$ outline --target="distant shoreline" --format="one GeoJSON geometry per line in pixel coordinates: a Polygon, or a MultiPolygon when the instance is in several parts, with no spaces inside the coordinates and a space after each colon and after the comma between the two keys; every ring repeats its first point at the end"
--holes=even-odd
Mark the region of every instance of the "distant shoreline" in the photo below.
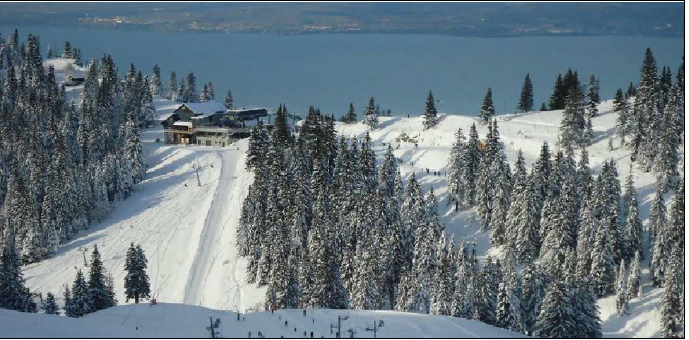
{"type": "MultiPolygon", "coordinates": [[[[20,25],[4,24],[3,22],[3,26],[12,27],[19,27],[26,26],[46,28],[83,28],[103,30],[142,32],[177,33],[190,34],[240,34],[255,35],[288,36],[333,35],[419,35],[442,36],[464,38],[517,38],[540,37],[608,37],[653,38],[663,38],[684,39],[684,34],[635,34],[600,32],[601,33],[588,33],[584,32],[572,33],[552,33],[516,34],[496,34],[492,35],[472,34],[464,34],[449,32],[434,32],[422,30],[398,30],[390,31],[386,30],[330,31],[274,31],[270,30],[262,31],[232,30],[206,29],[170,29],[163,27],[128,24],[122,25],[105,25],[87,24],[81,23],[77,25],[57,24],[50,25],[25,23],[20,25]]],[[[0,32],[5,36],[9,35],[9,32],[6,33],[0,32]]]]}

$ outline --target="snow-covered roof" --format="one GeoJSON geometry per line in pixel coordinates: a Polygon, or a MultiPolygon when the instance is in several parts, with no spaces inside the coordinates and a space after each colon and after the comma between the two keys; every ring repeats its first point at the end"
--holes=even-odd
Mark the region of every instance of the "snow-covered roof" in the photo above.
{"type": "Polygon", "coordinates": [[[184,121],[178,121],[173,123],[173,126],[179,126],[192,127],[192,122],[184,121]]]}
{"type": "Polygon", "coordinates": [[[235,109],[227,110],[228,113],[239,113],[251,111],[254,111],[265,110],[267,114],[269,111],[267,108],[263,107],[245,108],[244,107],[240,109],[235,109]]]}
{"type": "Polygon", "coordinates": [[[215,101],[206,101],[208,102],[194,103],[183,103],[178,106],[178,108],[184,105],[197,114],[208,114],[222,112],[227,111],[224,105],[215,101]]]}

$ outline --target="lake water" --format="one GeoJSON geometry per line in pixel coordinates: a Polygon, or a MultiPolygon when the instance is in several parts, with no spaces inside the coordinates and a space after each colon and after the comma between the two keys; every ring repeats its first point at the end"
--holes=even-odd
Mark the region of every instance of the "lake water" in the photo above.
{"type": "MultiPolygon", "coordinates": [[[[163,79],[166,84],[171,70],[179,76],[194,71],[199,92],[203,83],[212,81],[217,97],[223,98],[228,88],[232,90],[236,105],[277,107],[283,101],[291,112],[305,112],[309,105],[317,106],[324,112],[340,116],[352,101],[359,117],[370,96],[374,96],[382,109],[390,109],[396,114],[417,114],[423,111],[428,90],[432,88],[440,112],[476,115],[487,87],[492,87],[496,109],[500,112],[514,112],[525,75],[529,71],[534,87],[534,98],[536,109],[549,98],[557,74],[565,72],[569,66],[578,72],[584,82],[592,74],[600,77],[601,95],[605,100],[611,98],[618,87],[626,89],[630,81],[637,82],[645,48],[651,47],[660,68],[664,65],[671,66],[674,75],[683,55],[684,41],[678,38],[612,37],[534,37],[512,38],[468,38],[432,35],[391,35],[387,34],[282,36],[253,34],[183,33],[56,27],[18,27],[23,41],[29,33],[39,34],[44,54],[49,43],[60,52],[66,39],[81,50],[83,58],[98,57],[105,53],[111,54],[123,73],[131,62],[149,74],[156,63],[161,67],[163,79]]],[[[6,39],[15,27],[0,27],[0,32],[6,39]]]]}

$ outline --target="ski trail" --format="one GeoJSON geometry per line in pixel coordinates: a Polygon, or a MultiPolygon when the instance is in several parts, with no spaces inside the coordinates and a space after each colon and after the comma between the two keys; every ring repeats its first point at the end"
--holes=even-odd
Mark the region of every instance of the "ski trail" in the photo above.
{"type": "Polygon", "coordinates": [[[231,163],[226,161],[222,151],[218,151],[221,160],[219,165],[221,169],[212,202],[205,220],[204,225],[194,259],[189,271],[187,280],[184,291],[184,297],[183,302],[186,304],[202,305],[204,301],[204,291],[207,284],[207,279],[216,260],[221,252],[219,239],[225,221],[224,214],[228,212],[226,210],[227,205],[230,201],[230,194],[234,185],[233,177],[236,169],[231,163]]]}

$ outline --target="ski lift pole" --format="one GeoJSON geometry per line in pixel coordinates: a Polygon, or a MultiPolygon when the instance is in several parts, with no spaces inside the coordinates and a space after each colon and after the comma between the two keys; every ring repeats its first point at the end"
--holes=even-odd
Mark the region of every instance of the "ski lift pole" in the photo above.
{"type": "Polygon", "coordinates": [[[381,319],[377,322],[374,318],[373,327],[373,328],[366,327],[366,331],[373,331],[374,335],[373,339],[374,338],[377,338],[377,329],[379,328],[378,323],[379,321],[382,327],[383,324],[381,319]]]}
{"type": "Polygon", "coordinates": [[[211,332],[211,337],[214,338],[215,338],[215,334],[213,322],[213,318],[212,316],[208,317],[210,318],[210,326],[209,328],[211,332]]]}
{"type": "Polygon", "coordinates": [[[201,186],[200,178],[198,170],[200,166],[199,167],[198,162],[195,167],[196,172],[197,182],[198,187],[202,187],[201,186]]]}
{"type": "MultiPolygon", "coordinates": [[[[338,336],[341,337],[341,321],[347,320],[349,317],[350,316],[345,316],[343,317],[338,315],[337,332],[338,336]]],[[[334,325],[332,324],[330,325],[331,329],[331,333],[332,335],[332,330],[334,327],[334,325]]]]}

